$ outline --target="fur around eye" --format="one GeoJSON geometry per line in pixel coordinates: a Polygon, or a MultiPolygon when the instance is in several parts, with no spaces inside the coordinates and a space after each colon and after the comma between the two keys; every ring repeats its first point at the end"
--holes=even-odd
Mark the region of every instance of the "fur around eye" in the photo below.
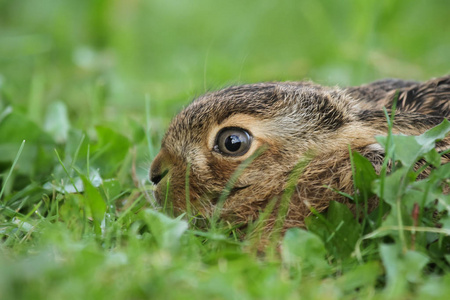
{"type": "Polygon", "coordinates": [[[235,127],[227,127],[220,130],[216,137],[215,144],[213,150],[224,155],[229,156],[240,156],[245,154],[249,149],[251,145],[252,140],[252,136],[245,130],[241,128],[235,127]]]}

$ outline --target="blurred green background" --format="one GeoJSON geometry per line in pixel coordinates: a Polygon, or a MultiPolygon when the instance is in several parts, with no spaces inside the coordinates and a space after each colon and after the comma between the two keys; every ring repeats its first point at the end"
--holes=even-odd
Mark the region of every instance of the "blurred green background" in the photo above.
{"type": "Polygon", "coordinates": [[[61,1],[47,0],[33,1],[19,0],[15,1],[1,0],[0,5],[0,68],[2,93],[16,103],[27,106],[32,89],[37,89],[42,104],[32,109],[37,122],[47,104],[57,99],[68,103],[72,121],[84,123],[85,114],[95,112],[94,120],[114,122],[119,115],[126,113],[142,114],[145,95],[149,95],[153,106],[152,115],[158,115],[165,121],[195,96],[205,91],[233,84],[261,81],[312,79],[323,84],[357,84],[386,77],[396,77],[421,80],[448,73],[450,69],[450,2],[446,0],[425,1],[393,0],[342,1],[324,0],[243,1],[171,0],[91,0],[61,1]],[[100,103],[95,103],[94,94],[100,90],[105,94],[100,103]]]}

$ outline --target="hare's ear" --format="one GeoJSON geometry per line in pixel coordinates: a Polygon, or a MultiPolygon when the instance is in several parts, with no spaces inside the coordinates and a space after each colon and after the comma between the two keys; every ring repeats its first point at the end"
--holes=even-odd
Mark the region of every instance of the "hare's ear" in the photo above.
{"type": "MultiPolygon", "coordinates": [[[[376,107],[381,108],[387,104],[386,99],[388,96],[392,96],[398,90],[403,90],[411,88],[418,85],[420,82],[412,81],[408,81],[397,79],[384,79],[359,86],[349,87],[345,89],[346,93],[347,93],[355,99],[361,101],[366,102],[372,107],[376,107]]],[[[390,99],[390,103],[394,99],[390,99]]]]}
{"type": "Polygon", "coordinates": [[[352,97],[359,100],[368,107],[381,109],[382,107],[391,108],[398,92],[397,110],[415,112],[425,114],[450,117],[450,75],[441,77],[433,79],[422,83],[413,81],[407,81],[390,79],[379,81],[364,85],[355,87],[350,87],[345,90],[352,97]]]}
{"type": "MultiPolygon", "coordinates": [[[[398,98],[398,108],[408,111],[415,112],[419,112],[424,114],[437,115],[448,117],[450,116],[450,75],[430,80],[410,88],[400,91],[398,98]]],[[[394,99],[394,95],[390,98],[394,99]]]]}

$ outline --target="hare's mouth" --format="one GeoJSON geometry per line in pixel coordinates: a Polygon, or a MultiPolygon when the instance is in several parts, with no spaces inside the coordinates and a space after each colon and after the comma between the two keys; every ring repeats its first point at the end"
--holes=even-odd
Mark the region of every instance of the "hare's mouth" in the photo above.
{"type": "Polygon", "coordinates": [[[236,193],[241,190],[245,189],[251,186],[252,185],[246,185],[244,186],[238,186],[231,189],[230,193],[229,197],[230,196],[236,193]]]}
{"type": "MultiPolygon", "coordinates": [[[[247,185],[243,186],[236,186],[231,189],[227,197],[227,198],[234,195],[238,192],[247,188],[251,186],[252,185],[247,185]]],[[[217,205],[218,202],[221,197],[221,196],[223,192],[221,193],[217,193],[213,198],[212,196],[211,200],[210,200],[213,205],[217,205]]]]}

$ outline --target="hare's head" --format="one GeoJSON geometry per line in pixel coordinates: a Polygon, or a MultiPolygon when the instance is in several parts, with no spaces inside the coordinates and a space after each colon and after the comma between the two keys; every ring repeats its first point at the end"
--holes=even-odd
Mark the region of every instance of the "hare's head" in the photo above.
{"type": "Polygon", "coordinates": [[[282,194],[289,176],[297,163],[325,153],[332,153],[334,148],[346,147],[349,139],[358,139],[358,129],[351,126],[355,121],[356,109],[353,101],[340,90],[323,88],[309,83],[264,83],[233,87],[207,94],[195,100],[173,120],[163,140],[160,152],[152,163],[150,175],[151,180],[156,186],[155,196],[160,203],[170,202],[177,213],[186,211],[189,204],[194,214],[210,215],[233,175],[237,176],[230,186],[224,203],[221,203],[221,217],[241,222],[255,217],[268,202],[282,194]],[[236,173],[239,166],[247,160],[246,167],[236,173]]]}

